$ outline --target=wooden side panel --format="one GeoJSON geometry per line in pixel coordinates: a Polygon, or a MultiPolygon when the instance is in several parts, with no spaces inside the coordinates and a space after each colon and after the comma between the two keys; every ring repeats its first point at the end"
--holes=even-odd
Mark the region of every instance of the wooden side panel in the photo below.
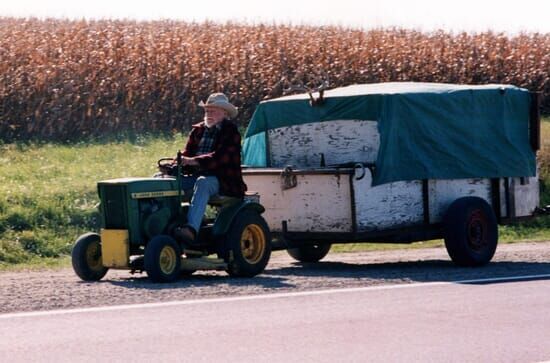
{"type": "Polygon", "coordinates": [[[367,170],[365,177],[360,180],[353,180],[355,200],[357,227],[358,232],[381,230],[422,224],[423,218],[422,181],[404,181],[384,184],[372,187],[372,174],[367,170]]]}
{"type": "Polygon", "coordinates": [[[533,177],[514,178],[512,183],[514,199],[515,199],[515,216],[518,217],[528,216],[532,215],[535,209],[539,204],[539,189],[538,176],[533,177]]]}
{"type": "Polygon", "coordinates": [[[376,121],[354,120],[339,120],[334,121],[319,122],[286,127],[269,130],[268,137],[271,165],[273,167],[283,167],[289,165],[299,168],[321,166],[321,153],[327,166],[352,162],[375,163],[380,143],[376,121]]]}
{"type": "Polygon", "coordinates": [[[443,216],[447,209],[453,201],[461,197],[476,196],[486,200],[491,206],[491,183],[490,179],[441,179],[439,180],[429,180],[429,187],[430,223],[437,223],[442,221],[443,216]]]}
{"type": "Polygon", "coordinates": [[[244,179],[249,189],[260,193],[260,202],[266,209],[263,215],[272,231],[282,232],[282,222],[287,221],[288,232],[352,232],[351,201],[349,175],[327,174],[304,175],[300,174],[296,175],[298,184],[294,188],[283,190],[281,186],[281,176],[277,174],[244,173],[244,179]]]}

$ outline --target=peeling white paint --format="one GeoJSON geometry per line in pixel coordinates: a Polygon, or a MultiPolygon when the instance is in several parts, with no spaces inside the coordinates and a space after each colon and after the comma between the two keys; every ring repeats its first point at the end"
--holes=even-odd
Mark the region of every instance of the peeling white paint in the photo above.
{"type": "Polygon", "coordinates": [[[283,190],[281,186],[281,178],[280,174],[266,173],[260,171],[248,170],[243,172],[244,179],[249,189],[260,193],[260,202],[266,209],[263,215],[271,231],[278,232],[282,231],[282,222],[287,220],[287,227],[289,232],[352,232],[350,184],[349,179],[350,175],[325,174],[297,175],[297,187],[283,190]]]}
{"type": "Polygon", "coordinates": [[[423,213],[422,184],[420,181],[400,182],[388,183],[372,187],[372,173],[367,169],[364,179],[353,181],[354,189],[356,214],[358,231],[360,232],[410,226],[423,222],[423,213]]]}
{"type": "Polygon", "coordinates": [[[289,165],[299,168],[321,167],[321,154],[323,154],[326,166],[352,162],[375,163],[380,143],[376,121],[354,120],[337,120],[304,124],[268,130],[268,137],[271,167],[283,167],[289,165]]]}
{"type": "Polygon", "coordinates": [[[491,205],[491,184],[490,179],[442,179],[438,180],[429,180],[428,187],[429,191],[430,223],[436,223],[441,222],[444,215],[450,205],[458,198],[473,196],[482,198],[491,205]]]}

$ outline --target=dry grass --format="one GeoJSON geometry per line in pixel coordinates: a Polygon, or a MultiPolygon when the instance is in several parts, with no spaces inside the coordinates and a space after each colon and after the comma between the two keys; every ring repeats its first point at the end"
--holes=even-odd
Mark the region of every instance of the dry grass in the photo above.
{"type": "Polygon", "coordinates": [[[199,117],[198,102],[213,91],[225,91],[242,110],[237,121],[243,125],[248,121],[257,103],[263,99],[282,95],[281,77],[285,77],[291,82],[315,85],[328,76],[333,87],[351,84],[391,81],[422,81],[479,84],[494,82],[512,84],[544,92],[544,109],[550,112],[550,35],[533,33],[509,37],[503,34],[491,33],[472,34],[424,33],[397,29],[364,31],[333,27],[280,26],[174,22],[170,21],[144,22],[120,21],[79,21],[0,18],[0,140],[29,139],[68,140],[116,132],[169,131],[187,127],[199,117]]]}

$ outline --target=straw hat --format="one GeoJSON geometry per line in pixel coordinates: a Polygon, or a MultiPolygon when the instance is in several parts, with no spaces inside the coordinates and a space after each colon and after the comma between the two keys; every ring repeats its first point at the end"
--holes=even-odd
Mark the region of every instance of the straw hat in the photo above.
{"type": "Polygon", "coordinates": [[[208,98],[206,102],[201,101],[198,105],[203,108],[208,107],[215,107],[220,108],[224,110],[228,113],[230,118],[234,118],[238,113],[238,109],[232,104],[228,100],[227,96],[222,93],[212,93],[208,98]]]}

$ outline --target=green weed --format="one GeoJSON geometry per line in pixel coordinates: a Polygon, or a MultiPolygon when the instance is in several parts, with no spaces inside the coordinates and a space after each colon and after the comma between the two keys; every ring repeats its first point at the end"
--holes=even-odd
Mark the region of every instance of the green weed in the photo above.
{"type": "Polygon", "coordinates": [[[184,140],[181,136],[167,135],[148,135],[133,137],[125,141],[114,139],[108,142],[94,140],[88,143],[80,142],[72,145],[38,142],[34,143],[26,142],[0,145],[0,194],[4,196],[0,203],[0,267],[9,264],[31,264],[68,255],[77,236],[87,231],[96,231],[100,228],[96,184],[98,180],[132,176],[149,176],[156,172],[156,161],[162,156],[173,156],[177,150],[183,148],[184,140]]]}

